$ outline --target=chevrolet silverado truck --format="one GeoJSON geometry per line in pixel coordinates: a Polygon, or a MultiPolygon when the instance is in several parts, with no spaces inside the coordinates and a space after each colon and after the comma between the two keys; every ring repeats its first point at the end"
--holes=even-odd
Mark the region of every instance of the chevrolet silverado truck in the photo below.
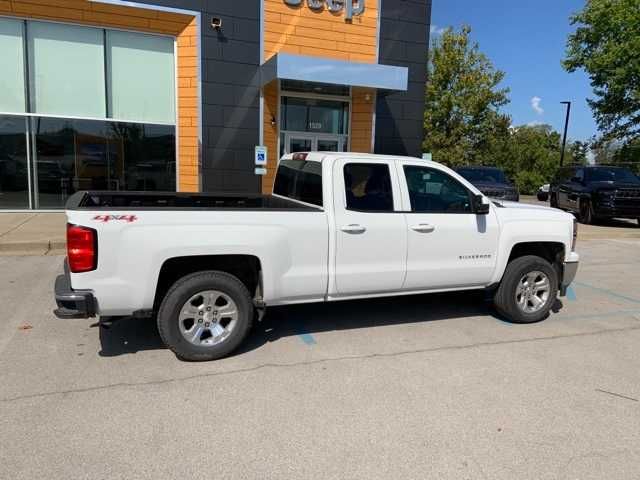
{"type": "Polygon", "coordinates": [[[66,272],[55,280],[55,294],[58,318],[127,317],[155,316],[162,340],[179,358],[187,360],[212,360],[228,355],[242,343],[254,322],[260,319],[269,306],[463,290],[484,290],[492,295],[498,314],[515,323],[532,323],[546,318],[558,295],[563,295],[577,273],[579,257],[575,250],[577,226],[573,216],[557,209],[523,204],[491,201],[460,175],[440,164],[413,158],[351,153],[312,152],[285,155],[279,162],[272,195],[254,195],[122,192],[79,192],[70,197],[66,209],[68,219],[66,272]]]}

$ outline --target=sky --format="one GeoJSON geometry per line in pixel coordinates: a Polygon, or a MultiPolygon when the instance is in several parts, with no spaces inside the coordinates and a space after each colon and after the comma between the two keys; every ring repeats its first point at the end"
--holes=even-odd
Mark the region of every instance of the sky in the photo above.
{"type": "Polygon", "coordinates": [[[573,140],[587,140],[598,132],[586,99],[593,95],[587,75],[582,70],[571,74],[563,70],[561,62],[564,57],[568,34],[574,29],[569,22],[569,17],[584,6],[585,0],[541,0],[531,1],[495,0],[433,0],[431,38],[440,34],[443,29],[451,26],[458,30],[464,23],[472,27],[472,37],[497,68],[507,73],[502,85],[511,89],[509,96],[512,102],[503,110],[511,115],[513,126],[541,123],[549,124],[561,132],[564,126],[566,108],[560,101],[572,101],[572,106],[568,137],[573,140]]]}

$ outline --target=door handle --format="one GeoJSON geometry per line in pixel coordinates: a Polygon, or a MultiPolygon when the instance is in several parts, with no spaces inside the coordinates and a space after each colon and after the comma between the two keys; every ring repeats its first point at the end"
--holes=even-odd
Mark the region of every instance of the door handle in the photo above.
{"type": "Polygon", "coordinates": [[[351,224],[342,227],[341,230],[346,233],[353,234],[361,234],[365,232],[366,228],[363,226],[356,224],[351,224]]]}
{"type": "Polygon", "coordinates": [[[417,232],[422,233],[430,233],[434,231],[435,230],[435,226],[428,224],[418,224],[420,225],[415,225],[411,227],[411,229],[417,232]]]}

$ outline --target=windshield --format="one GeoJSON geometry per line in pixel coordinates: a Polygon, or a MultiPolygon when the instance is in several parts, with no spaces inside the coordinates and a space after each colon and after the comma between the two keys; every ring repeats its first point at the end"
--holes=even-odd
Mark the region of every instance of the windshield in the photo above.
{"type": "Polygon", "coordinates": [[[597,167],[586,169],[586,181],[597,182],[603,181],[610,182],[623,182],[640,184],[640,179],[629,170],[617,167],[597,167]]]}
{"type": "Polygon", "coordinates": [[[508,183],[504,172],[497,168],[463,168],[456,171],[466,179],[471,182],[502,183],[500,184],[508,183]]]}

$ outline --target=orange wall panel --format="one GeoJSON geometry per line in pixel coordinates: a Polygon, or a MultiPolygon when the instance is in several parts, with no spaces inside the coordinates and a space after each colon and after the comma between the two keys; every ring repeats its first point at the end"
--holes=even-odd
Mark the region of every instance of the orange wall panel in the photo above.
{"type": "Polygon", "coordinates": [[[372,153],[372,137],[373,119],[376,97],[376,93],[374,89],[362,88],[352,88],[352,107],[351,130],[350,143],[351,141],[351,151],[357,152],[368,153],[372,153]]]}
{"type": "Polygon", "coordinates": [[[278,88],[277,83],[275,81],[264,87],[263,91],[264,97],[264,116],[263,120],[264,138],[264,144],[268,150],[268,154],[267,175],[262,178],[262,192],[267,193],[272,192],[275,170],[279,159],[278,144],[278,131],[277,127],[278,119],[278,88]],[[272,120],[277,121],[275,126],[272,120]]]}
{"type": "Polygon", "coordinates": [[[279,52],[293,53],[352,61],[356,60],[352,55],[358,55],[357,61],[374,64],[376,60],[377,42],[378,2],[374,0],[369,0],[366,4],[365,12],[349,21],[345,19],[344,11],[338,14],[331,13],[325,8],[319,11],[310,9],[306,1],[295,7],[289,6],[282,0],[264,0],[265,60],[279,52]]]}
{"type": "Polygon", "coordinates": [[[178,191],[199,191],[200,150],[198,125],[199,119],[198,67],[197,63],[199,42],[195,16],[99,3],[85,0],[0,0],[0,13],[24,18],[48,20],[88,25],[105,28],[113,27],[144,32],[172,35],[177,38],[178,50],[177,62],[178,76],[177,94],[178,98],[178,117],[177,121],[179,178],[178,191]]]}

